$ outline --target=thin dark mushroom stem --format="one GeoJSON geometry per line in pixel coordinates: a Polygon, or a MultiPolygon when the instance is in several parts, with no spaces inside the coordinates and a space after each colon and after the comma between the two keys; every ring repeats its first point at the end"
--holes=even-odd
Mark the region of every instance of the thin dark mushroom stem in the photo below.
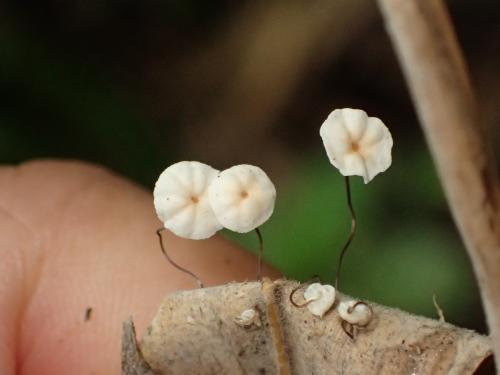
{"type": "Polygon", "coordinates": [[[174,267],[180,271],[185,273],[189,275],[196,280],[197,284],[198,284],[199,288],[203,288],[204,286],[203,282],[201,280],[197,275],[190,271],[182,267],[172,260],[165,249],[163,242],[163,239],[161,233],[165,228],[161,227],[156,232],[157,236],[158,234],[160,246],[162,252],[170,264],[174,267]]]}
{"type": "Polygon", "coordinates": [[[350,181],[349,176],[345,176],[345,183],[347,198],[347,202],[351,216],[351,231],[348,238],[341,251],[339,257],[337,265],[337,270],[335,280],[335,288],[339,290],[340,280],[340,273],[344,257],[351,243],[355,236],[356,230],[356,215],[353,207],[351,194],[350,181]]]}
{"type": "Polygon", "coordinates": [[[262,269],[263,253],[264,247],[262,234],[259,228],[256,228],[255,231],[257,235],[259,243],[258,261],[257,276],[257,280],[261,281],[262,275],[262,269]]]}
{"type": "Polygon", "coordinates": [[[294,301],[294,295],[300,290],[312,284],[312,283],[317,281],[321,283],[321,279],[318,275],[314,275],[312,278],[305,282],[300,284],[292,290],[289,296],[289,300],[291,304],[297,308],[301,308],[306,306],[310,303],[313,301],[309,301],[301,304],[294,301]]]}

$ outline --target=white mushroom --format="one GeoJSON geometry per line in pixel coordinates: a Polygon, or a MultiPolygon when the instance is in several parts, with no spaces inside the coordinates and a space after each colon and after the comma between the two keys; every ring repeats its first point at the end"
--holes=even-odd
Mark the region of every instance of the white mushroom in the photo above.
{"type": "Polygon", "coordinates": [[[276,191],[274,185],[264,171],[256,166],[248,165],[238,165],[220,172],[210,185],[208,190],[209,200],[216,217],[223,226],[231,230],[241,233],[246,233],[257,228],[267,220],[271,215],[274,209],[276,195],[276,191]]]}
{"type": "Polygon", "coordinates": [[[375,117],[368,117],[365,111],[357,109],[346,108],[333,110],[320,128],[320,134],[330,161],[344,176],[358,175],[363,177],[365,183],[369,182],[378,174],[388,169],[392,162],[391,153],[393,142],[392,137],[388,129],[381,120],[375,117]]]}
{"type": "Polygon", "coordinates": [[[165,227],[180,237],[192,239],[204,239],[210,237],[222,228],[214,214],[208,200],[208,187],[210,183],[217,175],[218,171],[207,165],[196,161],[182,161],[170,166],[162,172],[157,181],[154,190],[154,205],[158,216],[163,223],[165,227]]]}
{"type": "Polygon", "coordinates": [[[372,318],[372,311],[368,304],[359,301],[351,300],[349,301],[343,301],[338,305],[337,310],[340,317],[345,321],[353,325],[362,327],[368,325],[372,318]]]}
{"type": "Polygon", "coordinates": [[[331,307],[335,301],[335,296],[336,292],[334,287],[330,285],[323,285],[319,283],[314,283],[309,285],[304,292],[304,298],[307,303],[308,301],[307,307],[310,312],[315,316],[322,317],[331,307]]]}
{"type": "Polygon", "coordinates": [[[261,327],[260,315],[256,309],[252,308],[253,309],[248,309],[243,311],[240,316],[234,319],[235,323],[243,327],[249,327],[253,325],[257,327],[261,327]]]}

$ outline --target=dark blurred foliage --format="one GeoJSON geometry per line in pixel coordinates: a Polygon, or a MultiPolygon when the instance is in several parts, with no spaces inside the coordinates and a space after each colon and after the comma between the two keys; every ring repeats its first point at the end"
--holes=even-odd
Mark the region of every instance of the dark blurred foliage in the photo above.
{"type": "MultiPolygon", "coordinates": [[[[343,274],[343,288],[346,292],[430,316],[437,316],[431,299],[434,292],[449,321],[484,331],[484,321],[476,286],[463,245],[453,224],[396,60],[373,0],[354,0],[205,2],[189,0],[102,1],[98,0],[50,1],[5,1],[0,6],[0,162],[12,164],[39,157],[76,158],[95,162],[127,176],[151,189],[160,171],[174,161],[194,159],[211,163],[219,169],[241,162],[259,164],[275,180],[279,193],[275,215],[264,227],[267,259],[290,277],[306,279],[315,273],[332,282],[336,257],[350,229],[341,176],[329,165],[318,134],[319,125],[332,109],[346,106],[364,108],[371,115],[381,117],[392,131],[395,142],[393,167],[366,186],[355,180],[352,195],[359,219],[359,232],[348,255],[343,274]]],[[[484,120],[498,153],[500,109],[500,6],[496,0],[458,0],[448,3],[477,88],[484,120]]],[[[251,248],[257,246],[254,236],[227,234],[251,248]]]]}

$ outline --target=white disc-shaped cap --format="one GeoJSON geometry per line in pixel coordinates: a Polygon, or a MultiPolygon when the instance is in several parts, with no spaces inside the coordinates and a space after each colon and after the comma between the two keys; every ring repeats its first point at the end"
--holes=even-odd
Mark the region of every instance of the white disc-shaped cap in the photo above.
{"type": "Polygon", "coordinates": [[[314,283],[309,285],[304,292],[304,299],[308,302],[307,307],[310,312],[315,316],[322,317],[331,307],[334,304],[336,292],[334,287],[330,285],[323,285],[319,283],[314,283]]]}
{"type": "Polygon", "coordinates": [[[182,161],[170,166],[162,172],[157,181],[154,190],[154,203],[157,215],[163,223],[165,227],[180,237],[191,239],[204,239],[210,237],[222,228],[214,214],[208,200],[208,187],[210,183],[217,175],[218,171],[208,165],[194,161],[182,161]]]}
{"type": "Polygon", "coordinates": [[[255,166],[249,165],[238,165],[222,171],[218,174],[209,187],[208,191],[210,203],[215,214],[219,222],[225,227],[236,232],[245,233],[250,231],[258,227],[266,221],[271,215],[274,209],[276,195],[276,191],[274,185],[264,171],[255,166]]]}
{"type": "Polygon", "coordinates": [[[359,301],[349,300],[351,301],[344,301],[340,303],[337,309],[340,317],[344,320],[351,324],[360,326],[364,326],[368,325],[372,318],[372,311],[366,303],[359,303],[359,301]]]}
{"type": "Polygon", "coordinates": [[[245,310],[244,310],[239,317],[235,318],[235,322],[239,325],[246,327],[253,325],[260,327],[261,323],[258,311],[253,308],[245,310]]]}
{"type": "Polygon", "coordinates": [[[357,109],[345,108],[333,110],[321,126],[320,133],[330,162],[345,176],[359,175],[363,177],[365,183],[369,182],[378,174],[388,169],[392,162],[391,153],[393,142],[392,137],[388,129],[381,120],[375,117],[368,117],[365,111],[357,109]]]}

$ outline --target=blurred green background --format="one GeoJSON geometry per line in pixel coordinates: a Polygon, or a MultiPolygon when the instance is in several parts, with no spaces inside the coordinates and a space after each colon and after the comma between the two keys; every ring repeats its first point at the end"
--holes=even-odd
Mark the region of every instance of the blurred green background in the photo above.
{"type": "MultiPolygon", "coordinates": [[[[160,171],[177,160],[201,160],[221,169],[241,162],[259,165],[268,172],[278,188],[276,213],[263,228],[267,259],[289,277],[304,280],[317,273],[326,281],[332,281],[338,253],[349,233],[350,224],[342,176],[329,164],[318,133],[322,122],[333,108],[357,107],[385,120],[395,139],[392,168],[365,186],[360,179],[353,180],[353,198],[358,217],[358,233],[344,263],[342,284],[344,292],[436,318],[432,297],[435,293],[448,321],[485,332],[485,323],[476,285],[465,250],[453,223],[398,65],[373,0],[241,1],[146,0],[141,2],[124,0],[22,1],[7,0],[0,3],[0,162],[12,164],[39,157],[76,158],[104,165],[151,189],[160,171]]],[[[500,90],[500,7],[496,0],[448,2],[478,92],[485,121],[495,145],[499,146],[500,90]]],[[[225,233],[251,250],[257,247],[256,236],[225,233]]]]}

